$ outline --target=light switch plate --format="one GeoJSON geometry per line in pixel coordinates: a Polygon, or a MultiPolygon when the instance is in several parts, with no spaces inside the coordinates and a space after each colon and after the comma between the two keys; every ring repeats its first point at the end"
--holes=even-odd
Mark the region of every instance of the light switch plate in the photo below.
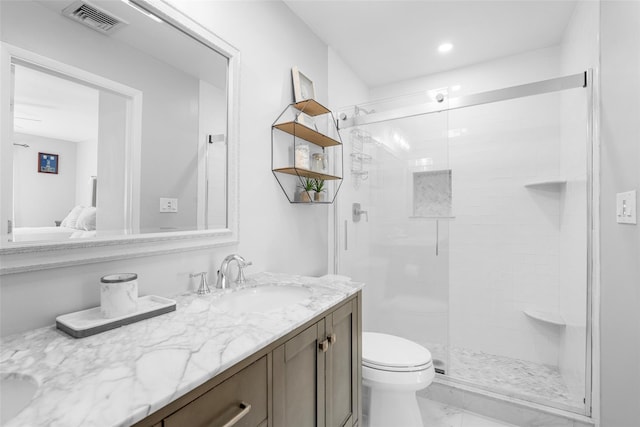
{"type": "Polygon", "coordinates": [[[629,224],[637,224],[636,203],[636,191],[635,190],[622,193],[618,193],[616,199],[616,217],[618,223],[629,224]]]}
{"type": "Polygon", "coordinates": [[[174,213],[178,212],[178,199],[176,198],[160,198],[160,206],[159,211],[162,213],[174,213]]]}

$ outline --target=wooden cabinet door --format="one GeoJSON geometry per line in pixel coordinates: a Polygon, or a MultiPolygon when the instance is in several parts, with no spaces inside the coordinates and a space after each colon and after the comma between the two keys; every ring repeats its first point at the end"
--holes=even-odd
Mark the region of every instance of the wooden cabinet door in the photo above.
{"type": "Polygon", "coordinates": [[[357,305],[355,299],[337,309],[326,317],[327,336],[330,344],[329,349],[326,353],[326,427],[335,427],[352,426],[357,419],[358,377],[358,359],[357,355],[358,341],[357,305]]]}
{"type": "Polygon", "coordinates": [[[294,337],[273,351],[273,427],[325,427],[325,408],[324,404],[325,394],[325,354],[321,346],[327,351],[328,345],[325,339],[325,321],[321,320],[294,337]]]}

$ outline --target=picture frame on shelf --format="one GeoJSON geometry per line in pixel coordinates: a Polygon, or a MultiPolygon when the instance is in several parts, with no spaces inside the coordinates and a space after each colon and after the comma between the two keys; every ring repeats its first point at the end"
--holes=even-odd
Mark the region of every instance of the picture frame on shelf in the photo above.
{"type": "Polygon", "coordinates": [[[55,154],[39,152],[38,155],[38,173],[58,174],[59,156],[58,154],[55,154]]]}
{"type": "Polygon", "coordinates": [[[294,99],[296,103],[299,102],[310,99],[315,99],[315,87],[313,81],[307,76],[301,72],[299,70],[297,66],[292,66],[292,77],[294,93],[294,99]]]}

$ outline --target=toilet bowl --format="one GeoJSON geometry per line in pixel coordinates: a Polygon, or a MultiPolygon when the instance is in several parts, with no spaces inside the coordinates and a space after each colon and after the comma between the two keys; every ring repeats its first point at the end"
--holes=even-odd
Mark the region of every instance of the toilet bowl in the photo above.
{"type": "Polygon", "coordinates": [[[363,415],[365,427],[423,427],[422,421],[416,397],[416,391],[426,388],[432,382],[435,375],[431,354],[427,349],[412,341],[399,337],[381,333],[365,332],[362,339],[363,343],[362,357],[363,399],[363,415]]]}

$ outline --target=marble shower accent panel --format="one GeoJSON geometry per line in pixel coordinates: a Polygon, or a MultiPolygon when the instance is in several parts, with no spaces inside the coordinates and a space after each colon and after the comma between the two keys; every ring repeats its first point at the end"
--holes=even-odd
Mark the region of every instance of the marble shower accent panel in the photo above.
{"type": "Polygon", "coordinates": [[[452,217],[452,198],[451,175],[451,170],[440,170],[436,171],[413,172],[413,216],[418,217],[452,217]]]}
{"type": "Polygon", "coordinates": [[[270,273],[250,275],[244,288],[269,284],[305,287],[310,291],[309,299],[264,313],[237,313],[223,310],[216,302],[224,295],[237,289],[217,290],[206,296],[199,296],[191,292],[174,297],[177,303],[176,311],[85,338],[75,339],[55,329],[53,325],[0,339],[0,371],[30,375],[38,382],[39,388],[30,404],[4,427],[55,425],[68,427],[129,426],[173,401],[359,291],[363,285],[338,276],[327,276],[318,278],[270,273]]]}

